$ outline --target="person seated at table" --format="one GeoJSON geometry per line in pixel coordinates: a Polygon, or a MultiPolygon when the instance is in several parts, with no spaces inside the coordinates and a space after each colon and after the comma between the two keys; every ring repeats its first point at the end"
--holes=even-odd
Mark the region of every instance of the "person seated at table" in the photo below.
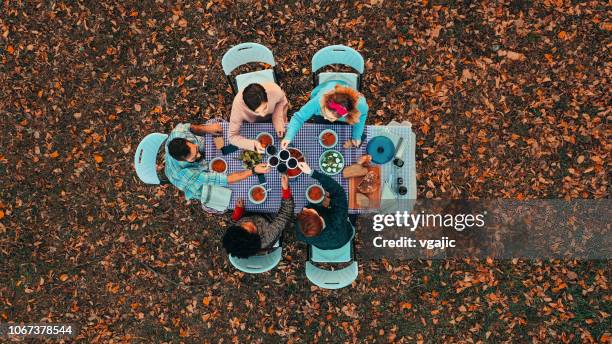
{"type": "Polygon", "coordinates": [[[256,83],[249,84],[246,88],[238,93],[235,97],[232,105],[229,126],[229,143],[242,149],[256,151],[260,153],[264,153],[264,147],[256,140],[248,139],[240,135],[240,130],[243,122],[272,122],[275,130],[278,137],[282,138],[285,133],[285,127],[287,120],[287,116],[288,102],[284,92],[276,83],[270,82],[265,82],[260,84],[256,83]]]}
{"type": "Polygon", "coordinates": [[[317,171],[313,171],[305,162],[300,162],[298,166],[305,173],[309,175],[320,183],[324,190],[329,194],[321,204],[307,204],[296,217],[296,239],[324,250],[340,248],[350,241],[353,235],[353,228],[348,219],[348,201],[346,193],[342,186],[336,181],[330,177],[317,171]]]}
{"type": "Polygon", "coordinates": [[[280,237],[283,231],[293,220],[294,200],[291,194],[287,175],[281,175],[282,194],[280,207],[275,217],[271,220],[262,214],[254,214],[243,217],[244,213],[244,203],[242,199],[238,201],[231,219],[235,222],[226,231],[223,237],[223,245],[228,254],[240,258],[247,258],[254,255],[263,250],[273,247],[280,237]]]}
{"type": "Polygon", "coordinates": [[[344,143],[344,148],[359,147],[364,137],[365,126],[369,108],[365,98],[362,94],[340,81],[331,80],[317,86],[312,92],[310,96],[310,100],[293,115],[288,125],[285,138],[281,142],[281,148],[284,149],[292,142],[295,136],[304,123],[312,118],[315,123],[345,123],[353,126],[351,139],[344,143]]]}
{"type": "Polygon", "coordinates": [[[255,174],[263,174],[269,171],[267,164],[259,164],[250,170],[235,172],[228,175],[209,171],[209,167],[204,155],[205,149],[205,141],[203,135],[208,134],[221,133],[223,130],[220,124],[201,125],[185,123],[180,123],[175,127],[166,140],[165,151],[165,174],[171,184],[184,192],[186,199],[201,199],[202,185],[213,185],[224,186],[241,181],[255,174]]]}

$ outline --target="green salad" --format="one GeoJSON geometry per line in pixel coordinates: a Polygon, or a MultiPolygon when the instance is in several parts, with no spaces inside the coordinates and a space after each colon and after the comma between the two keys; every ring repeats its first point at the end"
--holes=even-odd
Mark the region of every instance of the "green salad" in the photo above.
{"type": "Polygon", "coordinates": [[[341,172],[344,166],[344,158],[340,152],[333,150],[326,150],[321,156],[319,161],[321,170],[327,174],[333,175],[341,172]]]}
{"type": "Polygon", "coordinates": [[[262,154],[252,151],[244,150],[241,154],[239,160],[243,161],[242,162],[242,167],[246,169],[250,169],[254,167],[256,165],[262,162],[262,154]]]}

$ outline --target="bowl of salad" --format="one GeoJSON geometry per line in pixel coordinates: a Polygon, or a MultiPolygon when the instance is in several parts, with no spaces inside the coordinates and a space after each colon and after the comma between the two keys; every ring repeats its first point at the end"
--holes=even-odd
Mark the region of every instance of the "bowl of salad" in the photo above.
{"type": "Polygon", "coordinates": [[[335,150],[326,150],[320,157],[319,162],[319,166],[322,172],[328,175],[335,175],[341,172],[344,167],[344,163],[345,163],[343,155],[339,152],[335,150]]]}

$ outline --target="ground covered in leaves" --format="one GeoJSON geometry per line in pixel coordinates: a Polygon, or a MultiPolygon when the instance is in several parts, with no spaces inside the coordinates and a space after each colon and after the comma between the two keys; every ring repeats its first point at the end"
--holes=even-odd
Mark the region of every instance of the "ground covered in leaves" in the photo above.
{"type": "Polygon", "coordinates": [[[221,55],[231,46],[244,41],[260,42],[272,48],[282,71],[282,83],[294,110],[306,101],[311,85],[309,61],[315,51],[329,44],[346,44],[359,50],[367,60],[364,92],[370,104],[369,124],[383,124],[391,119],[412,121],[417,137],[418,198],[609,198],[610,147],[610,6],[606,1],[516,0],[499,2],[450,1],[444,6],[425,0],[413,5],[388,0],[339,2],[184,1],[145,1],[123,2],[4,1],[0,11],[0,322],[70,322],[80,325],[79,341],[90,343],[129,342],[244,342],[404,342],[511,341],[580,342],[610,341],[610,261],[360,261],[360,277],[352,287],[330,292],[312,287],[303,274],[305,249],[288,237],[284,260],[272,272],[259,276],[241,274],[230,266],[218,242],[225,219],[205,215],[196,203],[186,204],[181,193],[170,186],[150,187],[136,180],[131,159],[139,140],[150,132],[169,132],[178,122],[198,122],[228,115],[231,96],[220,66],[221,55]]]}

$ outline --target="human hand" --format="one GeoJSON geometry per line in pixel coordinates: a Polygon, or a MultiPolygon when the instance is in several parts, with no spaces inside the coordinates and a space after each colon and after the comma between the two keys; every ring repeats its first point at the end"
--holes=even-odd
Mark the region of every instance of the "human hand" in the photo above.
{"type": "Polygon", "coordinates": [[[353,145],[352,140],[347,140],[343,145],[344,148],[347,149],[351,148],[353,145]]]}
{"type": "Polygon", "coordinates": [[[353,139],[351,141],[353,146],[356,148],[360,146],[361,144],[361,140],[353,139]]]}
{"type": "Polygon", "coordinates": [[[265,149],[259,141],[255,140],[254,141],[254,150],[258,153],[264,153],[265,151],[265,149]]]}
{"type": "Polygon", "coordinates": [[[206,128],[208,132],[212,134],[215,133],[222,133],[223,131],[223,129],[220,123],[215,123],[211,124],[208,124],[206,128]]]}
{"type": "Polygon", "coordinates": [[[289,147],[290,141],[286,139],[284,139],[282,140],[280,145],[281,149],[287,149],[288,145],[289,147]]]}
{"type": "Polygon", "coordinates": [[[279,138],[283,138],[285,133],[285,129],[283,127],[282,129],[276,130],[276,133],[279,138]]]}
{"type": "Polygon", "coordinates": [[[241,197],[240,199],[238,199],[236,203],[236,207],[240,208],[244,208],[244,201],[241,197]]]}
{"type": "Polygon", "coordinates": [[[372,156],[367,154],[362,156],[357,160],[357,164],[363,165],[367,165],[371,162],[372,158],[372,156]]]}
{"type": "Polygon", "coordinates": [[[325,195],[325,197],[323,201],[322,200],[322,205],[327,208],[327,206],[328,208],[331,201],[329,192],[326,192],[325,195]]]}
{"type": "Polygon", "coordinates": [[[286,174],[282,174],[281,177],[281,185],[283,190],[285,190],[289,189],[289,180],[287,175],[286,174]]]}
{"type": "Polygon", "coordinates": [[[305,162],[298,162],[298,168],[303,172],[309,175],[313,172],[310,166],[305,162]]]}
{"type": "Polygon", "coordinates": [[[268,164],[266,163],[259,163],[254,167],[254,171],[258,174],[263,174],[268,173],[270,169],[268,164]]]}

